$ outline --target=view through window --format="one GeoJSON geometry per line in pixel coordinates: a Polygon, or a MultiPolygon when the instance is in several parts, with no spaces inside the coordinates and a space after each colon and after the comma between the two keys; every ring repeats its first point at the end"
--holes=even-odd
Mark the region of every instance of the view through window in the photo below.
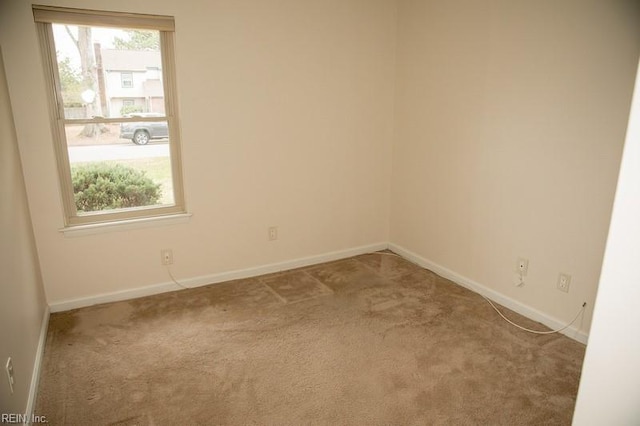
{"type": "Polygon", "coordinates": [[[179,165],[177,141],[176,122],[171,96],[172,90],[165,90],[166,82],[163,55],[172,54],[163,31],[145,28],[104,26],[57,22],[52,18],[41,32],[47,40],[52,71],[52,89],[55,93],[57,122],[61,152],[59,160],[64,189],[68,192],[68,224],[124,219],[182,211],[179,165]]]}

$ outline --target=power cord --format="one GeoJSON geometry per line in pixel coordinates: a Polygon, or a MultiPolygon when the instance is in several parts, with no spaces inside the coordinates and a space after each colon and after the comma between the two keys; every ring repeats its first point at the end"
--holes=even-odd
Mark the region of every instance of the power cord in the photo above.
{"type": "MultiPolygon", "coordinates": [[[[489,298],[485,296],[480,293],[477,293],[488,302],[491,307],[500,315],[500,317],[513,326],[524,331],[535,334],[544,335],[558,333],[570,327],[579,317],[584,311],[587,304],[587,302],[583,302],[581,307],[571,322],[564,326],[560,328],[555,330],[543,331],[533,330],[520,325],[508,319],[495,305],[489,298]]],[[[403,257],[393,252],[374,252],[369,254],[377,254],[394,256],[402,258],[403,257]]]]}
{"type": "Polygon", "coordinates": [[[166,265],[166,267],[167,271],[173,282],[174,283],[179,287],[183,289],[189,289],[192,287],[188,287],[183,285],[176,280],[172,273],[169,265],[166,265]]]}
{"type": "Polygon", "coordinates": [[[490,299],[481,294],[480,294],[492,307],[505,321],[514,326],[522,330],[530,333],[543,335],[550,334],[558,333],[566,329],[572,325],[584,311],[587,304],[585,301],[582,306],[575,316],[572,321],[563,327],[555,330],[545,331],[539,331],[530,329],[517,324],[507,318],[494,304],[490,299]]]}

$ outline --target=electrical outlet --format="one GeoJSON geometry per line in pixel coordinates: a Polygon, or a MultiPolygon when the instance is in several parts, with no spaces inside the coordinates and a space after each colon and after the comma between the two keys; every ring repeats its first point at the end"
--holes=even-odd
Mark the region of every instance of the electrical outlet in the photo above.
{"type": "Polygon", "coordinates": [[[521,257],[517,259],[516,270],[521,276],[526,276],[528,271],[528,259],[526,259],[521,257]]]}
{"type": "Polygon", "coordinates": [[[275,226],[273,226],[268,228],[268,239],[271,241],[277,240],[278,238],[278,228],[275,226]]]}
{"type": "Polygon", "coordinates": [[[569,291],[570,284],[571,280],[571,275],[563,273],[559,273],[557,285],[558,290],[568,293],[569,291]]]}
{"type": "Polygon", "coordinates": [[[171,249],[165,249],[161,250],[161,264],[166,266],[174,264],[173,263],[173,254],[171,249]]]}
{"type": "Polygon", "coordinates": [[[7,360],[5,367],[6,372],[8,381],[9,383],[11,394],[15,393],[14,392],[14,386],[15,382],[14,375],[14,370],[12,360],[10,356],[7,360]]]}

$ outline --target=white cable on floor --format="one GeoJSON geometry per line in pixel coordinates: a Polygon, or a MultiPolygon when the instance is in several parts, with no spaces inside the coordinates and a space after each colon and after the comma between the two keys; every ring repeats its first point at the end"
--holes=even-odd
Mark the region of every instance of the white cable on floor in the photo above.
{"type": "MultiPolygon", "coordinates": [[[[491,306],[505,321],[514,326],[522,330],[530,333],[543,335],[550,334],[558,333],[570,327],[578,318],[584,311],[587,303],[585,301],[582,306],[575,316],[572,321],[563,327],[555,330],[543,331],[539,331],[530,329],[515,323],[507,318],[494,304],[490,299],[483,295],[479,293],[477,293],[487,301],[491,306]]],[[[405,259],[403,257],[393,252],[374,252],[367,254],[372,254],[391,255],[405,259]]]]}
{"type": "Polygon", "coordinates": [[[480,294],[493,308],[505,321],[514,326],[524,331],[535,334],[541,334],[541,335],[558,333],[566,329],[572,325],[578,318],[583,312],[586,306],[586,302],[584,302],[582,306],[571,322],[561,328],[555,330],[545,331],[539,331],[530,329],[517,324],[510,320],[502,314],[490,299],[481,294],[480,294]]]}
{"type": "Polygon", "coordinates": [[[174,277],[168,264],[166,267],[166,268],[169,275],[174,283],[178,286],[183,289],[190,289],[190,287],[187,287],[178,282],[174,277]]]}

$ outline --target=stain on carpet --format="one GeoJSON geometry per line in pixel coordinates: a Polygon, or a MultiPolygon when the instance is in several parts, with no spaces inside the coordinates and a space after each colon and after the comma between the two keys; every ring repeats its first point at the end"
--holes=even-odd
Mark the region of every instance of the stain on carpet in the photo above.
{"type": "Polygon", "coordinates": [[[296,303],[318,297],[332,294],[333,292],[330,288],[304,271],[299,270],[283,273],[275,274],[262,278],[261,281],[272,290],[280,298],[286,303],[296,303]]]}

